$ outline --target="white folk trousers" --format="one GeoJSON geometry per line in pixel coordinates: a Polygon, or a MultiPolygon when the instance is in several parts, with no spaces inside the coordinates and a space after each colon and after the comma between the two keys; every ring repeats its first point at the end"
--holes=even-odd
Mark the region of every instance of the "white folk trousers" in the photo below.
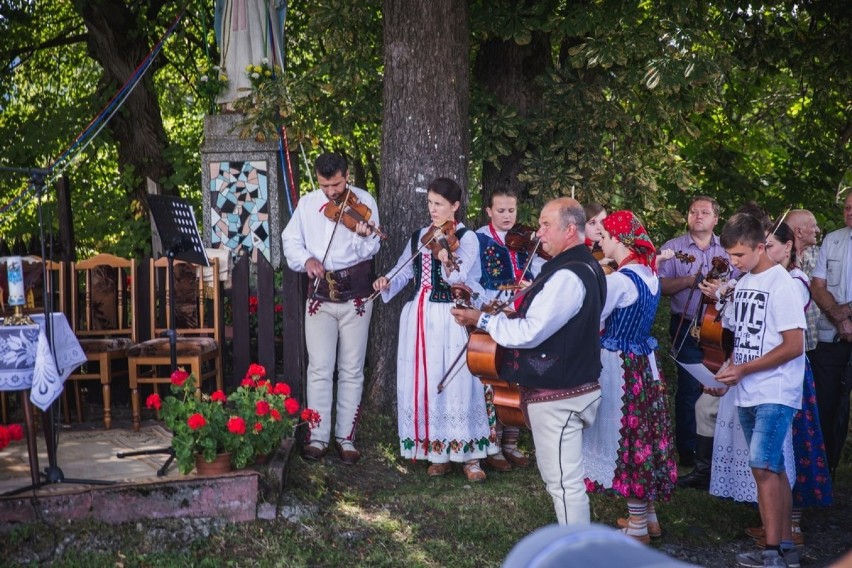
{"type": "Polygon", "coordinates": [[[305,325],[306,344],[308,353],[307,389],[307,406],[318,412],[321,418],[320,425],[310,431],[310,440],[329,443],[331,431],[331,414],[334,395],[333,372],[337,363],[337,396],[335,430],[335,439],[354,440],[364,382],[364,366],[370,321],[374,303],[370,302],[362,308],[364,312],[359,314],[353,301],[342,303],[322,302],[315,313],[306,310],[305,325]]]}
{"type": "Polygon", "coordinates": [[[592,425],[601,399],[601,390],[596,390],[576,397],[528,404],[528,413],[536,451],[536,461],[547,490],[553,501],[559,525],[590,524],[590,507],[584,479],[582,432],[592,425]]]}

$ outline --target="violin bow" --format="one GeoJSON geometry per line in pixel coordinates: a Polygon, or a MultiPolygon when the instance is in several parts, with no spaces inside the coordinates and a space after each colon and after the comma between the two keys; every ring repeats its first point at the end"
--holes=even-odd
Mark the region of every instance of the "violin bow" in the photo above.
{"type": "MultiPolygon", "coordinates": [[[[433,236],[428,240],[420,245],[416,251],[401,265],[389,275],[386,277],[390,283],[393,277],[418,256],[423,249],[434,241],[436,237],[434,233],[433,236]]],[[[380,289],[379,291],[375,291],[368,297],[364,301],[363,306],[376,299],[381,293],[380,289]]]]}
{"type": "Polygon", "coordinates": [[[775,236],[779,228],[781,223],[783,223],[786,218],[792,209],[792,205],[790,205],[780,218],[774,223],[775,228],[771,234],[771,236],[775,236]]]}
{"type": "MultiPolygon", "coordinates": [[[[470,339],[469,333],[468,340],[448,368],[438,385],[437,390],[438,394],[442,393],[447,384],[457,375],[459,369],[455,369],[462,356],[466,353],[470,339]]],[[[518,291],[505,301],[497,305],[494,309],[494,315],[501,313],[509,306],[513,304],[517,299],[522,297],[535,288],[541,285],[544,280],[534,280],[530,285],[518,291]]],[[[539,241],[533,251],[533,255],[541,242],[539,241]]],[[[460,307],[468,307],[466,306],[457,306],[460,307]]],[[[528,260],[528,263],[532,260],[528,260]]]]}
{"type": "MultiPolygon", "coordinates": [[[[343,216],[341,212],[336,221],[330,238],[325,251],[321,264],[325,270],[325,263],[330,252],[330,248],[339,225],[343,216]]],[[[316,277],[312,286],[312,291],[310,297],[312,299],[314,298],[318,290],[319,283],[321,279],[320,277],[316,277]]],[[[346,203],[351,193],[351,187],[347,181],[346,192],[344,196],[344,203],[346,203]]]]}

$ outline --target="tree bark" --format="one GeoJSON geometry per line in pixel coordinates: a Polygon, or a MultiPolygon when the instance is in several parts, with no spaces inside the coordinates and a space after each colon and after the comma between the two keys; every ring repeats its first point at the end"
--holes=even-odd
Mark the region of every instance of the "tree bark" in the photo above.
{"type": "MultiPolygon", "coordinates": [[[[75,8],[83,18],[88,32],[87,43],[90,56],[102,65],[104,72],[100,86],[102,92],[112,93],[127,81],[151,49],[147,31],[143,26],[145,21],[154,19],[161,2],[142,3],[138,10],[146,10],[144,14],[132,12],[123,0],[75,0],[75,8]]],[[[163,193],[175,194],[162,182],[174,173],[172,165],[163,153],[168,143],[152,78],[153,68],[147,72],[139,86],[129,95],[122,109],[113,116],[108,126],[117,144],[119,165],[122,172],[135,172],[137,181],[130,196],[147,205],[146,178],[150,178],[163,185],[163,193]]]]}
{"type": "MultiPolygon", "coordinates": [[[[380,207],[383,225],[390,236],[377,257],[378,274],[387,273],[401,253],[407,254],[406,243],[413,230],[427,225],[426,187],[435,177],[450,177],[466,188],[470,141],[469,128],[469,73],[468,4],[454,0],[385,0],[383,4],[384,24],[384,77],[380,207]]],[[[395,413],[397,340],[400,310],[409,293],[405,289],[388,305],[381,304],[374,309],[369,356],[370,375],[365,402],[366,408],[387,413],[392,407],[395,413]]]]}

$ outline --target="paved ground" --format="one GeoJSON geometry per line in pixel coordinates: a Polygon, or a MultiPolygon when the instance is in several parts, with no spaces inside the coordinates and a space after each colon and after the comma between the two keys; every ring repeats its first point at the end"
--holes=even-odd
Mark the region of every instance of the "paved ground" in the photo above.
{"type": "MultiPolygon", "coordinates": [[[[138,432],[133,432],[128,423],[125,428],[120,424],[108,431],[92,428],[92,423],[75,428],[61,428],[58,437],[57,464],[67,480],[78,479],[140,483],[157,479],[156,472],[165,461],[165,455],[138,456],[118,459],[116,452],[169,447],[171,434],[159,425],[147,425],[138,432]]],[[[0,494],[31,485],[31,479],[26,442],[22,441],[12,443],[0,452],[0,494]]],[[[43,487],[40,491],[59,493],[78,490],[84,484],[74,483],[58,483],[43,487]]],[[[43,432],[38,432],[39,466],[42,471],[49,465],[43,432]]],[[[167,472],[167,476],[179,476],[173,465],[167,472]]]]}

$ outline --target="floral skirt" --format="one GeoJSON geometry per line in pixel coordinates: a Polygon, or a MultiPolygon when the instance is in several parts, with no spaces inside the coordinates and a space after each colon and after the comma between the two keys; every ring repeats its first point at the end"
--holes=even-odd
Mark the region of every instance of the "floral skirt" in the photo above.
{"type": "Polygon", "coordinates": [[[648,356],[602,350],[603,371],[601,377],[602,399],[594,425],[584,432],[584,454],[587,489],[594,492],[613,494],[629,498],[653,501],[669,500],[677,479],[677,470],[674,458],[671,422],[667,407],[667,394],[664,380],[658,371],[653,354],[648,356]]]}
{"type": "Polygon", "coordinates": [[[813,376],[809,362],[806,359],[806,367],[803,388],[802,409],[795,414],[792,425],[793,446],[795,459],[796,477],[793,493],[793,507],[800,508],[832,505],[832,487],[827,462],[825,445],[820,426],[813,376]]]}

